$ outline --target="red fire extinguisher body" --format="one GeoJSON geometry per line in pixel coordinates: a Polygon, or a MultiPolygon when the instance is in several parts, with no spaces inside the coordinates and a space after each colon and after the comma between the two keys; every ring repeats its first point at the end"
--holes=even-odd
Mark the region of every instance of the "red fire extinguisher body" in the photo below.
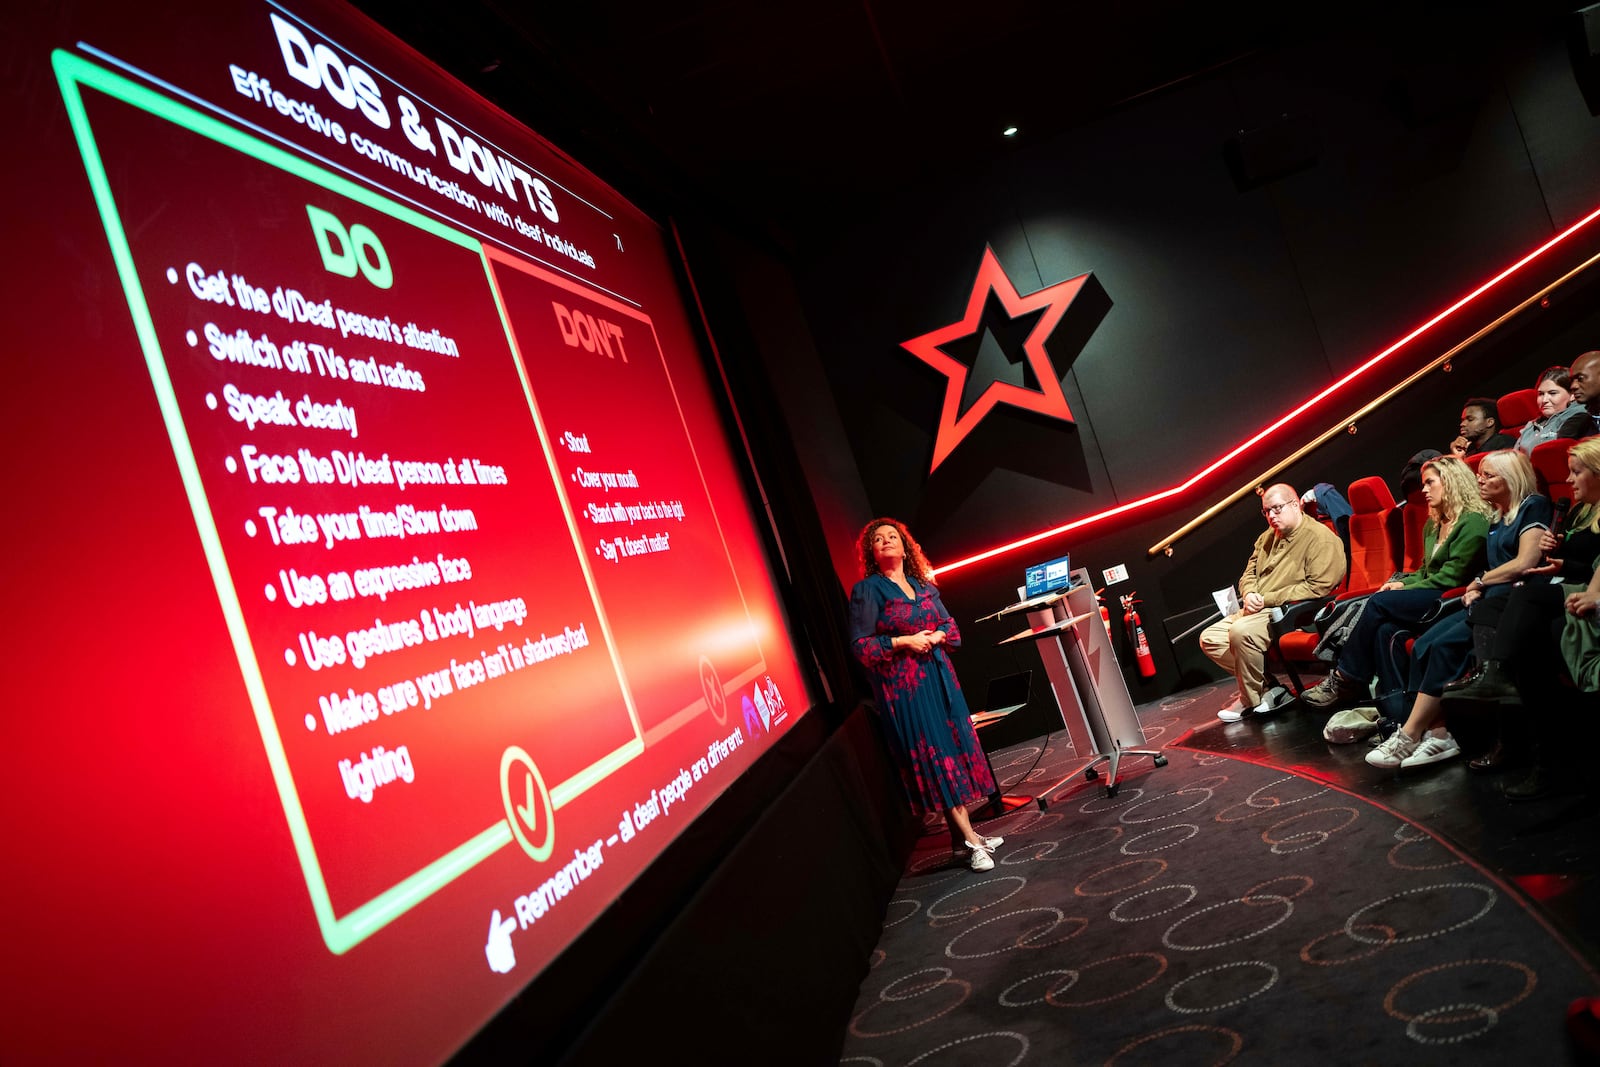
{"type": "Polygon", "coordinates": [[[1155,677],[1156,670],[1152,653],[1139,614],[1133,605],[1137,602],[1134,594],[1128,594],[1121,597],[1124,608],[1124,625],[1129,644],[1133,648],[1138,672],[1141,677],[1146,679],[1155,677]]]}

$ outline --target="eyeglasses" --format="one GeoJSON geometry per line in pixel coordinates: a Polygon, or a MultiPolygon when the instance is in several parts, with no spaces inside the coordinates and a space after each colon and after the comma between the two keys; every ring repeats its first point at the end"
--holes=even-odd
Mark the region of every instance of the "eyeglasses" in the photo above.
{"type": "Polygon", "coordinates": [[[1284,509],[1298,502],[1290,500],[1273,505],[1263,507],[1262,513],[1263,517],[1271,518],[1277,515],[1284,509]]]}

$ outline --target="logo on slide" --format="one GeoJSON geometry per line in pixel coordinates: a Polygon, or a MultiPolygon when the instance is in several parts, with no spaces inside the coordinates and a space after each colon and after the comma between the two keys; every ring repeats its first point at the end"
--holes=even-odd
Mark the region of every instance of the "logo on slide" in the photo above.
{"type": "Polygon", "coordinates": [[[743,718],[746,736],[753,738],[761,735],[765,730],[763,719],[749,696],[741,695],[743,718]]]}
{"type": "Polygon", "coordinates": [[[786,717],[784,711],[785,703],[778,687],[769,675],[765,680],[764,692],[767,706],[770,710],[773,723],[782,723],[786,717]]]}
{"type": "MultiPolygon", "coordinates": [[[[1019,294],[990,248],[986,247],[961,320],[901,343],[903,348],[947,378],[930,470],[931,474],[998,404],[1006,404],[1070,423],[1074,422],[1055,367],[1045,347],[1092,276],[1089,272],[1024,296],[1019,294]],[[1037,389],[1003,380],[992,370],[983,372],[947,354],[941,346],[985,334],[984,310],[991,292],[1010,321],[1037,314],[1037,318],[1020,347],[1025,366],[1024,383],[1031,377],[1037,384],[1037,389]],[[963,395],[980,387],[979,375],[987,373],[989,380],[975,401],[962,410],[963,395]]],[[[1076,342],[1069,351],[1062,351],[1059,341],[1056,354],[1070,367],[1106,308],[1101,306],[1097,312],[1085,307],[1076,342]]],[[[1003,353],[1009,363],[1019,362],[1014,352],[1003,353]]]]}

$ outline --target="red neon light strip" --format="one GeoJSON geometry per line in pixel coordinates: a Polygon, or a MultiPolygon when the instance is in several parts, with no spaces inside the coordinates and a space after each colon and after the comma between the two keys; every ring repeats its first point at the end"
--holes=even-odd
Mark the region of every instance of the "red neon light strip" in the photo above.
{"type": "Polygon", "coordinates": [[[1333,383],[1192,475],[1182,483],[1135,500],[972,555],[935,569],[935,575],[941,575],[1148,505],[1186,491],[1214,472],[1376,366],[1402,347],[1451,316],[1600,217],[1600,207],[1457,300],[1333,383]]]}

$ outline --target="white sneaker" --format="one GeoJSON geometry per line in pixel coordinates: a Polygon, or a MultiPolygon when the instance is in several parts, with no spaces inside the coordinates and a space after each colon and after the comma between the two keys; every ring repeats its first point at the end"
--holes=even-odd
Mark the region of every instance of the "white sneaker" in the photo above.
{"type": "Polygon", "coordinates": [[[1236,696],[1232,702],[1217,713],[1218,718],[1225,722],[1237,722],[1241,720],[1246,710],[1242,697],[1236,696]]]}
{"type": "Polygon", "coordinates": [[[1269,714],[1283,708],[1293,700],[1285,687],[1278,686],[1271,689],[1264,694],[1261,702],[1254,707],[1253,711],[1257,714],[1269,714]]]}
{"type": "Polygon", "coordinates": [[[1403,729],[1397,729],[1391,736],[1366,754],[1365,761],[1371,766],[1388,769],[1398,768],[1417,748],[1419,743],[1408,736],[1403,729]]]}
{"type": "MultiPolygon", "coordinates": [[[[974,850],[978,847],[968,842],[963,842],[963,847],[953,852],[954,858],[960,862],[966,862],[969,855],[969,850],[974,850]]],[[[983,842],[983,849],[992,854],[1004,841],[1003,837],[984,837],[983,842]]]]}
{"type": "Polygon", "coordinates": [[[1460,755],[1460,748],[1454,738],[1446,732],[1444,737],[1437,737],[1431,734],[1425,736],[1413,753],[1402,760],[1400,767],[1407,768],[1427,765],[1450,759],[1460,755]]]}
{"type": "Polygon", "coordinates": [[[993,870],[994,862],[987,849],[968,842],[967,847],[971,852],[969,863],[971,869],[978,872],[993,870]]]}

